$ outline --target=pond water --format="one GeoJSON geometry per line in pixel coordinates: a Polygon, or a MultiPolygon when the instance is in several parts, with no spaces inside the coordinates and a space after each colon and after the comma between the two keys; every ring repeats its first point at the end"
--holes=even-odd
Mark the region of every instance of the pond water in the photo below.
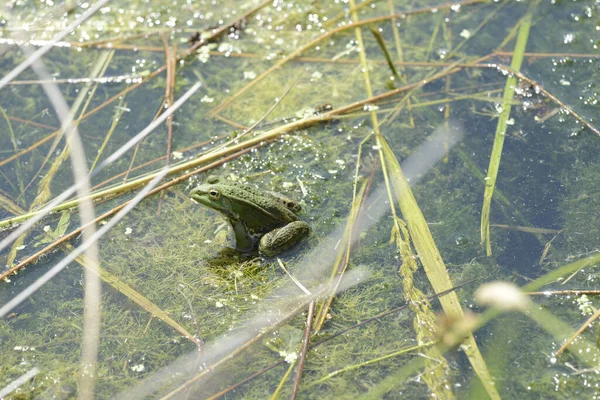
{"type": "Polygon", "coordinates": [[[404,398],[597,398],[598,390],[597,268],[600,263],[600,120],[600,1],[263,1],[28,1],[9,0],[0,9],[0,130],[0,274],[0,398],[404,398]],[[309,237],[291,250],[272,257],[237,250],[231,223],[254,240],[290,221],[271,215],[289,203],[271,196],[273,191],[295,201],[291,212],[311,227],[309,237]],[[190,199],[190,191],[213,175],[220,179],[215,196],[229,218],[190,199]],[[72,184],[90,171],[91,201],[77,202],[72,184]],[[98,241],[80,225],[97,217],[98,241]],[[43,207],[63,195],[48,211],[43,207]]]}

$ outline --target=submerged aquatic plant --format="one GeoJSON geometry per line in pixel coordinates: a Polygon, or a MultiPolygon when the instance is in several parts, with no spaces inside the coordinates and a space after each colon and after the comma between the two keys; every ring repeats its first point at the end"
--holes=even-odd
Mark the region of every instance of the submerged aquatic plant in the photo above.
{"type": "Polygon", "coordinates": [[[68,4],[8,2],[1,12],[0,61],[3,67],[1,112],[0,199],[4,269],[0,289],[0,343],[4,350],[0,395],[92,398],[162,396],[270,398],[421,397],[547,397],[556,391],[565,397],[592,395],[597,382],[593,293],[598,253],[595,176],[598,169],[597,76],[593,21],[599,10],[594,1],[572,4],[467,1],[426,5],[411,1],[290,2],[221,0],[212,3],[106,2],[68,4]],[[187,194],[209,172],[301,201],[313,233],[306,244],[278,260],[226,251],[232,236],[226,223],[190,201],[187,194]],[[591,328],[577,330],[583,311],[591,328]],[[483,308],[471,303],[474,291],[483,308]],[[587,300],[574,295],[587,290],[587,300]]]}

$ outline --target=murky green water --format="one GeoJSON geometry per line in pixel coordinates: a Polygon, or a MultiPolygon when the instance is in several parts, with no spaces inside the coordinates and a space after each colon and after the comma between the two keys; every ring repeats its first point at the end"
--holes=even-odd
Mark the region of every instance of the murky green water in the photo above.
{"type": "MultiPolygon", "coordinates": [[[[205,155],[225,142],[229,149],[266,131],[253,148],[142,201],[98,242],[102,284],[98,361],[93,375],[95,397],[258,398],[289,397],[297,386],[299,398],[427,398],[432,396],[466,398],[596,398],[598,389],[598,327],[594,321],[561,356],[557,349],[595,312],[600,240],[599,203],[599,88],[600,3],[596,1],[517,2],[373,1],[359,3],[353,17],[349,1],[255,3],[250,1],[111,1],[42,57],[46,70],[74,111],[89,167],[95,169],[165,109],[165,90],[172,87],[174,102],[199,81],[203,85],[174,114],[171,133],[164,122],[136,146],[91,178],[95,193],[156,172],[166,164],[185,166],[162,182],[218,160],[205,155]],[[301,219],[312,225],[311,237],[296,250],[281,257],[289,276],[276,260],[224,250],[234,245],[232,231],[218,214],[190,201],[188,192],[210,174],[279,192],[302,203],[301,219]],[[401,222],[392,218],[383,174],[394,181],[394,172],[374,134],[374,114],[378,130],[401,163],[444,126],[460,126],[461,139],[411,187],[458,295],[466,317],[446,317],[422,263],[427,258],[413,242],[403,249],[395,240],[401,222]],[[503,280],[521,286],[555,272],[541,290],[563,292],[552,295],[531,295],[528,311],[497,314],[473,332],[496,390],[482,385],[464,346],[443,347],[450,334],[487,310],[473,300],[475,290],[488,281],[503,280]],[[514,50],[523,39],[526,48],[507,126],[490,216],[491,256],[480,243],[482,203],[499,116],[507,105],[502,99],[514,50]],[[290,275],[315,294],[329,281],[336,258],[346,267],[340,289],[327,310],[318,298],[308,348],[301,350],[310,300],[290,275]],[[174,80],[162,68],[169,53],[183,54],[195,40],[257,7],[256,11],[204,47],[176,61],[174,80]],[[288,129],[277,128],[367,99],[369,91],[386,98],[361,104],[348,113],[288,129]],[[406,305],[414,288],[429,296],[431,308],[406,305]],[[341,236],[355,210],[352,201],[366,197],[351,234],[341,236]],[[584,268],[557,275],[559,267],[580,262],[584,268]],[[419,267],[410,278],[401,269],[410,259],[419,267]],[[374,20],[356,30],[348,25],[353,20],[374,20]],[[444,357],[434,358],[429,351],[438,344],[444,357]],[[363,40],[365,60],[361,65],[359,40],[363,40]],[[523,33],[528,14],[532,23],[527,36],[523,33]],[[259,122],[251,133],[241,132],[259,122]],[[294,53],[313,40],[301,54],[294,53]]],[[[79,258],[0,319],[0,393],[8,398],[72,398],[81,394],[85,269],[90,260],[79,258]],[[16,389],[8,385],[28,373],[16,389]]],[[[73,170],[57,116],[34,71],[29,67],[0,90],[0,216],[4,237],[12,231],[11,218],[36,210],[73,184],[73,170]]],[[[10,1],[0,12],[0,67],[5,75],[94,5],[82,2],[55,3],[10,1]]],[[[76,208],[52,213],[1,253],[4,272],[81,225],[76,208]]],[[[84,240],[80,236],[55,247],[0,283],[0,307],[34,283],[84,240]]],[[[95,199],[95,215],[107,212],[135,195],[131,192],[95,199]]],[[[419,236],[409,223],[409,237],[419,236]]]]}

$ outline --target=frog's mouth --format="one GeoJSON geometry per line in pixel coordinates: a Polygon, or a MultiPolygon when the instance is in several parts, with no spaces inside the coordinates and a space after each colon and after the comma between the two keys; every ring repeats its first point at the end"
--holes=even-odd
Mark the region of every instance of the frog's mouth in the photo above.
{"type": "Polygon", "coordinates": [[[190,193],[190,198],[197,203],[205,205],[205,201],[204,200],[205,196],[203,196],[201,191],[197,188],[195,189],[193,189],[190,193]]]}
{"type": "Polygon", "coordinates": [[[229,203],[227,199],[221,198],[221,201],[215,201],[208,196],[208,191],[201,188],[195,188],[190,193],[190,198],[197,203],[207,207],[222,214],[227,218],[236,219],[236,217],[231,211],[228,207],[229,203]]]}

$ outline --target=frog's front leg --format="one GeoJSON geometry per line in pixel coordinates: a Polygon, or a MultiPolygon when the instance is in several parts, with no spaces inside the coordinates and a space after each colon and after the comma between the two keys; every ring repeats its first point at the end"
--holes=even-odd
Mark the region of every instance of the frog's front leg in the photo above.
{"type": "Polygon", "coordinates": [[[276,229],[267,233],[260,239],[259,248],[259,252],[266,257],[271,257],[288,250],[292,248],[308,235],[310,231],[309,225],[303,221],[294,221],[281,228],[276,229]]]}
{"type": "Polygon", "coordinates": [[[236,245],[236,249],[243,252],[249,252],[255,247],[256,241],[252,239],[248,233],[246,226],[240,221],[231,220],[229,221],[234,232],[235,239],[236,245]]]}

